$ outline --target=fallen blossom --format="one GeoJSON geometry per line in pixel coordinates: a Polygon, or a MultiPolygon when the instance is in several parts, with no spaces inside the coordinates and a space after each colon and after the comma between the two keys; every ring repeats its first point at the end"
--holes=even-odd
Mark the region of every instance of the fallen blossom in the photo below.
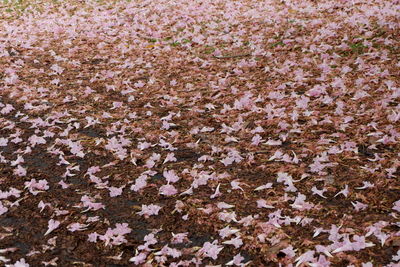
{"type": "Polygon", "coordinates": [[[267,201],[263,199],[259,199],[261,200],[257,200],[257,208],[263,208],[272,209],[275,208],[271,205],[267,204],[267,201]]]}
{"type": "Polygon", "coordinates": [[[220,230],[219,229],[219,234],[222,239],[223,237],[223,239],[228,237],[239,232],[241,230],[237,229],[231,228],[228,226],[226,226],[226,227],[220,230]]]}
{"type": "Polygon", "coordinates": [[[133,262],[133,264],[138,265],[144,263],[145,259],[146,261],[147,255],[148,254],[141,252],[139,254],[135,256],[130,258],[129,261],[129,262],[133,262]]]}
{"type": "Polygon", "coordinates": [[[216,240],[211,243],[209,242],[205,242],[202,247],[199,251],[199,255],[201,255],[204,257],[209,257],[215,260],[218,258],[218,255],[223,248],[223,247],[218,245],[218,241],[216,240]]]}
{"type": "Polygon", "coordinates": [[[108,188],[110,197],[115,197],[121,195],[123,190],[124,186],[120,187],[110,187],[108,188]]]}
{"type": "Polygon", "coordinates": [[[0,200],[0,216],[4,214],[8,211],[8,208],[4,206],[2,202],[0,200]]]}
{"type": "Polygon", "coordinates": [[[235,255],[232,260],[225,264],[228,266],[234,265],[237,266],[245,266],[249,264],[251,262],[249,262],[245,264],[244,264],[241,262],[245,259],[244,258],[240,253],[236,255],[235,255]]]}
{"type": "Polygon", "coordinates": [[[43,179],[38,181],[35,180],[37,179],[32,179],[31,181],[27,182],[25,182],[25,188],[28,188],[31,194],[36,195],[40,192],[43,191],[45,191],[49,189],[49,186],[47,180],[43,179]]]}
{"type": "Polygon", "coordinates": [[[222,242],[223,244],[232,245],[237,249],[241,247],[243,244],[243,242],[241,238],[237,236],[238,237],[233,238],[233,239],[222,242]]]}
{"type": "Polygon", "coordinates": [[[259,191],[272,188],[272,183],[268,183],[264,185],[262,185],[254,189],[254,191],[259,191]]]}
{"type": "Polygon", "coordinates": [[[48,228],[44,235],[45,235],[45,236],[49,234],[59,227],[60,226],[60,222],[52,219],[51,218],[48,222],[48,228]]]}
{"type": "Polygon", "coordinates": [[[148,216],[158,215],[159,211],[161,210],[161,206],[156,205],[152,204],[148,205],[142,205],[142,209],[141,211],[136,214],[138,214],[145,217],[146,218],[150,217],[148,216]]]}
{"type": "Polygon", "coordinates": [[[21,258],[21,259],[15,262],[15,264],[11,265],[6,265],[6,267],[29,267],[30,265],[26,262],[24,258],[21,258]]]}
{"type": "Polygon", "coordinates": [[[187,235],[188,237],[188,232],[184,232],[186,233],[180,233],[176,234],[172,233],[171,243],[174,244],[178,244],[183,243],[188,241],[187,235]]]}
{"type": "Polygon", "coordinates": [[[161,195],[169,196],[176,195],[178,193],[177,189],[172,185],[169,184],[161,186],[159,190],[161,195]]]}
{"type": "Polygon", "coordinates": [[[170,171],[165,170],[163,173],[163,175],[166,179],[168,183],[176,183],[180,179],[176,174],[174,170],[168,170],[170,171]]]}
{"type": "Polygon", "coordinates": [[[72,232],[78,231],[81,231],[86,230],[88,225],[87,224],[73,223],[69,225],[68,224],[67,229],[72,232]]]}

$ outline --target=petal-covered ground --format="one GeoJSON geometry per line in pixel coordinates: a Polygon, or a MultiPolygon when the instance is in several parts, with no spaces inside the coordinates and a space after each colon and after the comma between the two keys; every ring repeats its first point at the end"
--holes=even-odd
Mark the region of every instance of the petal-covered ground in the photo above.
{"type": "Polygon", "coordinates": [[[400,266],[400,2],[396,0],[321,0],[243,0],[239,1],[219,0],[123,0],[117,1],[2,1],[0,8],[0,264],[8,266],[310,266],[400,266]]]}

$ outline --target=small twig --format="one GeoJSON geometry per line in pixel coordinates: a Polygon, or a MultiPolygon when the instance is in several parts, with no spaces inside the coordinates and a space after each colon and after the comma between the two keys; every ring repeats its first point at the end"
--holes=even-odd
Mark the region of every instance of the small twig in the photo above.
{"type": "Polygon", "coordinates": [[[244,54],[233,55],[227,56],[212,56],[218,59],[226,59],[231,58],[244,57],[251,56],[251,53],[248,53],[244,54]]]}
{"type": "Polygon", "coordinates": [[[148,80],[151,78],[148,76],[140,76],[138,77],[132,78],[131,81],[144,80],[148,80]]]}
{"type": "Polygon", "coordinates": [[[254,154],[268,154],[272,151],[266,150],[262,150],[258,151],[254,151],[254,154]]]}
{"type": "Polygon", "coordinates": [[[138,37],[146,40],[152,42],[155,40],[157,41],[157,38],[152,37],[143,35],[141,34],[137,34],[138,37]]]}

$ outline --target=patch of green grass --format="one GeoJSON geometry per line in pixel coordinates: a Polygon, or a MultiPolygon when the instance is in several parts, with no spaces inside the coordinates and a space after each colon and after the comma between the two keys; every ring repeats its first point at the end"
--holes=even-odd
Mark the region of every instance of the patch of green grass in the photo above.
{"type": "Polygon", "coordinates": [[[173,42],[172,41],[171,46],[176,47],[181,45],[181,43],[179,42],[173,42]]]}
{"type": "Polygon", "coordinates": [[[345,51],[341,51],[339,52],[340,56],[345,57],[347,57],[355,54],[358,55],[364,54],[368,48],[367,46],[363,45],[362,41],[356,41],[353,43],[349,43],[348,45],[350,49],[345,51]]]}
{"type": "Polygon", "coordinates": [[[27,11],[31,11],[32,8],[36,8],[38,4],[35,0],[30,1],[26,0],[1,0],[0,3],[4,6],[1,6],[5,9],[0,10],[0,12],[4,11],[8,13],[14,13],[17,17],[21,15],[23,12],[27,11]]]}
{"type": "Polygon", "coordinates": [[[210,46],[206,46],[204,52],[206,54],[212,54],[216,49],[215,48],[210,46]]]}
{"type": "Polygon", "coordinates": [[[362,42],[356,42],[358,43],[350,44],[350,48],[354,51],[359,51],[365,48],[368,48],[361,43],[362,42]]]}
{"type": "Polygon", "coordinates": [[[280,45],[280,46],[284,46],[285,45],[282,40],[277,42],[276,42],[270,45],[271,48],[274,48],[280,45]]]}
{"type": "Polygon", "coordinates": [[[349,46],[351,49],[352,53],[361,54],[363,54],[364,53],[366,48],[368,47],[366,46],[365,46],[361,43],[363,42],[358,42],[354,43],[349,45],[349,46]]]}

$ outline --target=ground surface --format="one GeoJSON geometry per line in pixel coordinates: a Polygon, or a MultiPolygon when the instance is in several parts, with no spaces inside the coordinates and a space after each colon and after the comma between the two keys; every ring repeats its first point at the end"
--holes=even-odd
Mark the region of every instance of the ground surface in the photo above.
{"type": "Polygon", "coordinates": [[[137,1],[2,2],[0,11],[0,263],[12,266],[230,266],[399,266],[400,226],[400,62],[399,1],[297,1],[159,0],[137,1]]]}

